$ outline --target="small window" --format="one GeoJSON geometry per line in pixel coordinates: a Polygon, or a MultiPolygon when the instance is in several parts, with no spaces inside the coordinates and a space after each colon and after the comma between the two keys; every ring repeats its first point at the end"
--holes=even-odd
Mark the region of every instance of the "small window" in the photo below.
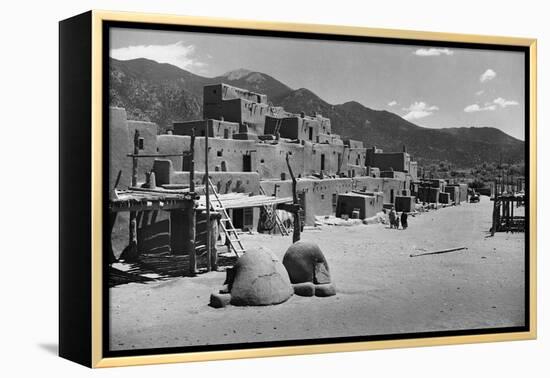
{"type": "Polygon", "coordinates": [[[141,136],[138,140],[138,146],[139,150],[143,150],[144,148],[144,138],[142,137],[141,136]]]}
{"type": "Polygon", "coordinates": [[[217,156],[220,157],[224,156],[223,155],[223,150],[218,150],[217,152],[217,156]]]}
{"type": "Polygon", "coordinates": [[[324,200],[325,198],[324,194],[321,194],[321,200],[324,200]]]}
{"type": "Polygon", "coordinates": [[[264,159],[261,159],[260,162],[263,163],[264,163],[264,159]]]}

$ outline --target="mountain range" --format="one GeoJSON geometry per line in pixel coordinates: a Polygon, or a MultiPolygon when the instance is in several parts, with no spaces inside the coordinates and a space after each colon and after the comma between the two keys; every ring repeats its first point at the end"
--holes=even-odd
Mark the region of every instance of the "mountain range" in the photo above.
{"type": "Polygon", "coordinates": [[[157,123],[161,129],[170,129],[174,121],[202,119],[202,96],[203,86],[221,82],[267,95],[270,103],[277,106],[282,106],[288,111],[296,113],[303,111],[307,114],[319,113],[331,119],[333,132],[345,137],[363,141],[366,146],[375,146],[386,151],[401,151],[404,144],[413,158],[423,165],[444,161],[458,168],[470,168],[485,162],[523,163],[525,143],[495,128],[489,127],[427,128],[419,126],[402,118],[398,115],[384,110],[374,110],[354,101],[334,105],[328,103],[306,88],[293,89],[267,74],[243,69],[234,70],[213,78],[203,77],[169,64],[162,64],[144,58],[122,61],[111,58],[109,69],[110,78],[109,95],[110,105],[126,108],[129,119],[145,120],[157,123]]]}

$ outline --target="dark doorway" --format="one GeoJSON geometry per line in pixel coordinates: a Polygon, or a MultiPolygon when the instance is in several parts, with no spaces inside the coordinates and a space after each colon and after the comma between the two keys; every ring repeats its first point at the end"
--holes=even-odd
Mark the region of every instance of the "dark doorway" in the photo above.
{"type": "Polygon", "coordinates": [[[252,171],[251,156],[252,155],[243,155],[243,172],[250,172],[252,171]]]}
{"type": "Polygon", "coordinates": [[[321,171],[324,171],[325,169],[325,154],[321,154],[321,171]]]}
{"type": "Polygon", "coordinates": [[[243,224],[244,226],[243,220],[244,218],[243,213],[243,209],[239,208],[232,210],[232,221],[235,228],[239,229],[243,229],[243,224]]]}
{"type": "Polygon", "coordinates": [[[240,229],[244,231],[249,230],[253,228],[253,208],[237,208],[232,210],[232,220],[233,224],[236,229],[240,229]]]}
{"type": "Polygon", "coordinates": [[[390,192],[390,203],[392,203],[393,205],[394,201],[394,189],[391,189],[390,192]]]}
{"type": "Polygon", "coordinates": [[[313,127],[309,127],[309,140],[313,140],[313,127]]]}
{"type": "Polygon", "coordinates": [[[182,160],[182,171],[188,171],[191,169],[191,165],[192,157],[190,156],[184,156],[182,160]]]}

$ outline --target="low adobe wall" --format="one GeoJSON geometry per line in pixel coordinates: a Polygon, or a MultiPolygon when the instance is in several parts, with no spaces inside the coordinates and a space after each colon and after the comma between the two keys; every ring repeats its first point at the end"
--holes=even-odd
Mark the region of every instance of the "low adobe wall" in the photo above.
{"type": "MultiPolygon", "coordinates": [[[[322,180],[316,179],[297,179],[297,190],[301,205],[305,208],[305,224],[312,227],[315,223],[315,216],[331,215],[335,213],[338,194],[353,191],[353,180],[349,178],[337,178],[333,179],[326,179],[322,180]]],[[[267,195],[273,195],[277,185],[277,197],[292,197],[292,180],[270,180],[268,181],[261,181],[260,184],[267,195]]]]}
{"type": "Polygon", "coordinates": [[[384,192],[384,203],[393,204],[395,203],[395,197],[401,194],[403,189],[407,189],[408,187],[407,180],[405,180],[394,178],[366,177],[354,177],[354,189],[356,190],[372,192],[384,192]]]}
{"type": "Polygon", "coordinates": [[[369,218],[375,216],[378,212],[382,211],[384,201],[382,192],[376,192],[371,195],[352,193],[339,194],[337,202],[336,215],[338,218],[345,214],[351,217],[354,209],[359,209],[359,218],[362,219],[369,218]]]}

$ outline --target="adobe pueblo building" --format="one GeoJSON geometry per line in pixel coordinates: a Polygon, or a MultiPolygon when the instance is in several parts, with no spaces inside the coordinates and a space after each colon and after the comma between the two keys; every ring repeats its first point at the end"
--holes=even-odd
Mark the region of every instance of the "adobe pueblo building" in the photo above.
{"type": "MultiPolygon", "coordinates": [[[[207,168],[215,197],[224,203],[225,211],[235,229],[254,230],[258,229],[262,213],[268,207],[274,209],[294,201],[289,165],[296,179],[296,192],[305,225],[314,226],[316,216],[332,215],[367,218],[387,207],[399,204],[401,211],[413,211],[415,200],[410,191],[412,183],[417,181],[417,166],[406,151],[386,153],[376,148],[365,148],[362,141],[344,139],[332,132],[330,119],[318,114],[294,114],[268,104],[267,96],[223,84],[204,86],[204,120],[173,123],[173,133],[158,135],[158,126],[152,123],[128,120],[123,108],[110,108],[110,167],[109,188],[134,192],[119,193],[112,203],[111,209],[119,209],[120,216],[113,221],[112,249],[116,255],[131,242],[128,238],[128,213],[135,218],[135,235],[140,253],[156,251],[182,251],[193,246],[181,240],[182,233],[187,235],[185,219],[190,220],[190,216],[182,216],[180,209],[190,208],[199,213],[204,212],[205,172],[207,168]],[[140,201],[153,207],[127,207],[128,201],[142,192],[152,194],[151,189],[156,194],[151,197],[143,197],[140,201]],[[164,207],[169,199],[182,198],[187,192],[189,204],[181,204],[172,208],[164,207]]],[[[201,234],[199,221],[195,235],[201,234]]]]}

